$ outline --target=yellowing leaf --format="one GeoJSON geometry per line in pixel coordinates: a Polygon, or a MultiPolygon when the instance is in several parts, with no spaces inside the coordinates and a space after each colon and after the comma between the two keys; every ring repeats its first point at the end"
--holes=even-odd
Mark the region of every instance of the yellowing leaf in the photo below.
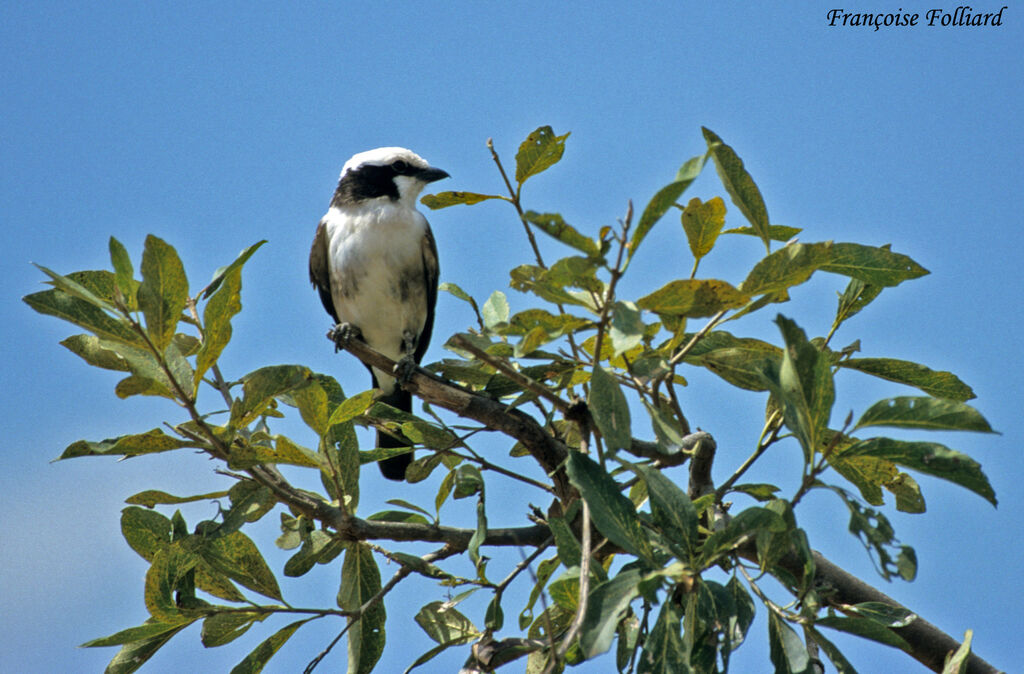
{"type": "Polygon", "coordinates": [[[691,199],[684,210],[681,216],[682,225],[686,233],[690,249],[695,258],[700,259],[711,251],[718,236],[724,226],[726,210],[723,200],[719,197],[715,197],[707,202],[703,202],[698,198],[691,199]]]}

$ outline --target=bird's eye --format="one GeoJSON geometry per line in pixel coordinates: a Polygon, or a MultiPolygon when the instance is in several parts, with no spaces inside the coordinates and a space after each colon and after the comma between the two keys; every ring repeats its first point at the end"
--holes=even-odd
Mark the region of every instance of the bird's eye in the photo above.
{"type": "Polygon", "coordinates": [[[398,174],[406,174],[409,169],[408,163],[403,160],[396,160],[392,165],[393,170],[398,174]]]}

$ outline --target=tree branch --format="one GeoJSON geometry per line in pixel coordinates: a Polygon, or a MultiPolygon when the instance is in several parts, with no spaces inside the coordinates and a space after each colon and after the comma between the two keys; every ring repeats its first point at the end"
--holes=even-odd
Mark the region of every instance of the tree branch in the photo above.
{"type": "MultiPolygon", "coordinates": [[[[417,396],[426,402],[449,410],[461,416],[478,422],[493,430],[503,433],[519,441],[552,479],[556,494],[563,500],[573,493],[563,466],[569,450],[563,442],[550,434],[534,419],[525,413],[486,396],[465,389],[435,376],[421,368],[417,367],[402,385],[404,389],[417,396]]],[[[386,372],[394,371],[395,362],[359,340],[352,339],[344,348],[365,364],[386,372]]]]}
{"type": "MultiPolygon", "coordinates": [[[[815,584],[824,583],[834,592],[827,599],[840,610],[844,610],[841,604],[849,605],[866,602],[880,602],[900,608],[906,608],[890,597],[834,564],[815,550],[813,554],[816,568],[815,584]]],[[[906,627],[893,628],[894,632],[910,644],[911,650],[909,654],[934,672],[942,672],[946,655],[961,647],[959,642],[928,621],[919,616],[906,627]]],[[[999,670],[972,652],[967,663],[967,674],[999,674],[999,670]]]]}

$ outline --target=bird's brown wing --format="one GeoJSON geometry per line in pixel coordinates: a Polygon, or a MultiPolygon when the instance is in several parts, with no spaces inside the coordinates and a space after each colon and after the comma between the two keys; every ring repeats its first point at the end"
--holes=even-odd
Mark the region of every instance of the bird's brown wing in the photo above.
{"type": "Polygon", "coordinates": [[[439,280],[439,268],[437,248],[431,229],[428,224],[422,243],[422,262],[427,303],[427,316],[422,330],[419,336],[414,356],[415,362],[419,363],[428,347],[432,332],[434,320],[439,280]]]}
{"type": "Polygon", "coordinates": [[[323,305],[328,314],[338,323],[339,321],[333,302],[330,281],[330,274],[328,256],[328,245],[325,222],[321,220],[316,231],[310,253],[309,264],[309,274],[311,283],[316,287],[323,305]]]}

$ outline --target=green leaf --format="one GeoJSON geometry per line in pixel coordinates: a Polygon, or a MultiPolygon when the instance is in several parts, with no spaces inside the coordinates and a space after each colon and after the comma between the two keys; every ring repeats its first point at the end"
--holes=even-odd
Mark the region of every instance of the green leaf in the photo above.
{"type": "Polygon", "coordinates": [[[971,645],[973,634],[973,630],[967,630],[964,637],[964,641],[955,652],[947,654],[942,672],[942,674],[968,674],[969,668],[969,657],[971,653],[971,645]]]}
{"type": "Polygon", "coordinates": [[[441,644],[430,649],[422,654],[406,669],[404,674],[407,674],[419,666],[428,662],[444,651],[452,647],[462,645],[474,640],[477,637],[472,637],[466,636],[447,642],[441,644]]]}
{"type": "Polygon", "coordinates": [[[251,523],[257,521],[274,508],[278,502],[272,490],[251,480],[242,480],[234,484],[229,491],[231,507],[224,515],[224,522],[221,527],[222,533],[227,533],[228,519],[239,518],[239,523],[236,528],[233,524],[233,529],[241,528],[242,523],[251,523]]]}
{"type": "MultiPolygon", "coordinates": [[[[781,225],[770,225],[768,231],[769,237],[772,241],[785,242],[789,241],[799,234],[804,229],[800,228],[781,225]]],[[[761,236],[753,227],[747,227],[731,228],[722,232],[722,234],[739,234],[753,236],[761,236]]]]}
{"type": "Polygon", "coordinates": [[[815,626],[824,626],[868,639],[896,648],[903,650],[909,653],[911,649],[910,645],[901,637],[891,629],[869,619],[858,617],[827,616],[815,620],[815,626]]]}
{"type": "Polygon", "coordinates": [[[616,379],[600,366],[595,366],[592,375],[588,403],[591,414],[609,450],[614,451],[629,447],[631,443],[630,414],[627,401],[616,379]]]}
{"type": "Polygon", "coordinates": [[[308,532],[308,537],[303,541],[302,548],[287,561],[284,567],[284,575],[290,577],[298,577],[305,574],[317,564],[325,564],[331,561],[344,551],[344,543],[323,530],[315,529],[308,532]]]}
{"type": "Polygon", "coordinates": [[[567,471],[571,484],[576,487],[590,508],[592,521],[599,531],[611,541],[629,553],[653,564],[653,550],[647,536],[642,529],[634,506],[630,500],[619,492],[618,486],[609,474],[590,458],[578,452],[570,452],[567,465],[567,471]]]}
{"type": "Polygon", "coordinates": [[[981,414],[974,408],[964,403],[952,400],[927,397],[898,397],[879,401],[870,407],[859,419],[853,430],[871,426],[884,426],[931,430],[960,430],[982,432],[994,432],[981,414]]]}
{"type": "Polygon", "coordinates": [[[776,673],[795,674],[802,674],[806,672],[813,672],[810,658],[804,645],[798,634],[783,620],[773,611],[768,611],[769,625],[770,658],[775,667],[776,673]]]}
{"type": "Polygon", "coordinates": [[[241,531],[234,531],[228,534],[207,539],[200,552],[204,560],[210,564],[216,571],[222,573],[249,589],[271,598],[282,600],[281,592],[275,577],[254,542],[241,531]]]}
{"type": "Polygon", "coordinates": [[[456,640],[476,637],[481,634],[480,630],[474,626],[470,620],[447,602],[433,601],[423,606],[415,616],[415,621],[431,639],[440,644],[450,643],[456,640]]]}
{"type": "Polygon", "coordinates": [[[507,319],[507,325],[497,331],[503,335],[525,335],[538,328],[553,339],[579,328],[592,325],[591,321],[566,313],[556,315],[539,308],[532,308],[516,313],[507,319]]]}
{"type": "Polygon", "coordinates": [[[869,503],[876,506],[884,503],[881,487],[895,485],[900,479],[901,474],[894,463],[883,459],[850,454],[849,450],[857,440],[848,438],[836,440],[834,435],[828,434],[825,439],[826,444],[833,447],[827,458],[830,466],[859,489],[863,498],[869,503]]]}
{"type": "Polygon", "coordinates": [[[456,470],[455,479],[454,499],[458,499],[465,498],[482,492],[484,488],[484,484],[481,472],[474,464],[463,464],[456,470]]]}
{"type": "Polygon", "coordinates": [[[782,362],[776,373],[773,363],[766,370],[766,378],[771,382],[773,390],[783,403],[784,421],[800,441],[803,448],[806,462],[811,462],[814,453],[822,448],[834,400],[834,387],[830,359],[808,340],[805,333],[791,320],[780,314],[776,320],[786,344],[782,362]]]}
{"type": "Polygon", "coordinates": [[[149,619],[143,625],[123,630],[109,636],[88,641],[80,646],[87,648],[120,645],[151,639],[171,632],[175,633],[185,627],[180,623],[169,624],[157,622],[149,619]]]}
{"type": "Polygon", "coordinates": [[[284,394],[306,385],[315,377],[309,368],[298,365],[279,365],[264,367],[243,376],[243,398],[234,402],[231,413],[231,423],[238,427],[245,427],[264,412],[268,403],[276,396],[284,394]]]}
{"type": "Polygon", "coordinates": [[[723,200],[719,197],[715,197],[704,203],[698,198],[691,199],[683,211],[681,217],[682,225],[686,234],[689,246],[694,258],[698,260],[707,255],[712,249],[724,225],[726,210],[723,200]]]}
{"type": "Polygon", "coordinates": [[[741,307],[749,301],[750,297],[741,292],[725,281],[709,280],[682,279],[670,282],[658,290],[637,300],[637,306],[661,315],[693,317],[707,317],[725,309],[741,307]]]}
{"type": "Polygon", "coordinates": [[[488,605],[485,615],[485,627],[489,630],[498,631],[503,627],[504,619],[504,614],[500,604],[500,596],[496,595],[488,605]]]}
{"type": "Polygon", "coordinates": [[[81,334],[68,337],[59,343],[82,358],[91,365],[109,370],[120,371],[130,371],[129,365],[116,351],[108,349],[102,346],[102,342],[97,336],[81,334]]]}
{"type": "Polygon", "coordinates": [[[195,442],[181,440],[166,434],[159,428],[155,428],[145,433],[122,436],[117,438],[94,442],[80,440],[68,446],[60,456],[59,460],[85,456],[136,456],[145,454],[169,451],[177,449],[200,446],[195,442]]]}
{"type": "Polygon", "coordinates": [[[863,308],[877,297],[884,288],[883,286],[867,284],[863,281],[855,278],[850,280],[844,292],[840,295],[834,325],[837,327],[846,320],[860,312],[863,308]]]}
{"type": "Polygon", "coordinates": [[[894,478],[882,485],[896,497],[896,506],[898,511],[918,514],[926,511],[925,501],[917,482],[907,473],[899,472],[894,478]]]}
{"type": "Polygon", "coordinates": [[[718,174],[732,201],[737,206],[768,248],[770,247],[769,218],[762,196],[757,186],[745,168],[743,162],[731,147],[727,145],[715,133],[702,126],[702,131],[708,146],[708,152],[714,161],[718,174]]]}
{"type": "Polygon", "coordinates": [[[516,156],[516,180],[520,186],[529,178],[542,172],[559,161],[564,153],[565,141],[570,134],[568,133],[557,137],[550,126],[543,126],[530,133],[520,146],[516,156]]]}
{"type": "Polygon", "coordinates": [[[725,636],[723,629],[737,610],[731,593],[721,584],[711,581],[698,580],[692,587],[692,591],[685,595],[686,605],[683,624],[684,644],[689,650],[690,665],[694,670],[702,672],[714,671],[718,653],[724,643],[720,643],[720,635],[725,636]]]}
{"type": "Polygon", "coordinates": [[[550,584],[548,591],[551,600],[559,607],[569,612],[575,613],[579,605],[580,587],[579,574],[581,570],[577,567],[569,567],[561,576],[550,584]]]}
{"type": "Polygon", "coordinates": [[[645,334],[647,326],[642,321],[641,314],[636,305],[631,302],[616,301],[613,306],[608,334],[613,348],[612,359],[640,344],[645,334]]]}
{"type": "Polygon", "coordinates": [[[273,448],[267,445],[244,442],[232,445],[229,457],[229,467],[235,470],[244,470],[260,464],[283,464],[317,468],[321,468],[321,462],[316,453],[309,449],[298,445],[285,436],[274,436],[275,445],[273,448]]]}
{"type": "Polygon", "coordinates": [[[699,175],[706,160],[706,155],[699,155],[688,160],[678,171],[673,181],[659,190],[646,205],[629,243],[627,263],[632,258],[642,241],[653,227],[678,200],[683,193],[699,175]]]}
{"type": "Polygon", "coordinates": [[[889,438],[873,438],[855,443],[848,451],[849,455],[868,456],[887,460],[901,466],[953,482],[983,497],[995,506],[997,502],[993,489],[978,463],[968,456],[937,443],[901,441],[889,438]]]}
{"type": "Polygon", "coordinates": [[[905,627],[918,618],[916,614],[901,606],[878,602],[865,602],[847,607],[844,611],[872,620],[884,626],[895,628],[905,627]]]}
{"type": "Polygon", "coordinates": [[[548,522],[555,544],[559,559],[566,568],[581,565],[581,546],[575,535],[563,517],[549,517],[548,522]]]}
{"type": "Polygon", "coordinates": [[[864,507],[843,489],[831,485],[830,489],[842,499],[850,512],[849,531],[858,537],[876,563],[876,569],[882,577],[889,581],[894,575],[911,582],[916,574],[916,554],[910,546],[900,545],[895,537],[893,529],[887,518],[881,513],[873,509],[864,507]],[[897,554],[895,560],[890,552],[897,554]]]}
{"type": "MultiPolygon", "coordinates": [[[[342,570],[342,580],[337,599],[340,608],[350,611],[358,610],[381,590],[380,573],[370,548],[362,542],[352,542],[347,544],[342,570]]],[[[386,612],[383,602],[378,602],[358,619],[349,619],[348,642],[348,673],[353,674],[365,674],[371,671],[379,660],[385,646],[385,628],[386,612]]]]}
{"type": "Polygon", "coordinates": [[[790,287],[804,283],[824,262],[829,244],[813,244],[791,243],[766,256],[753,267],[739,288],[751,296],[784,292],[790,287]]]}
{"type": "Polygon", "coordinates": [[[920,364],[902,360],[886,358],[852,358],[839,361],[841,367],[852,369],[891,381],[911,386],[938,398],[945,398],[962,402],[975,398],[973,390],[952,373],[943,371],[934,371],[920,364]]]}
{"type": "Polygon", "coordinates": [[[628,610],[631,602],[640,594],[639,585],[643,577],[637,568],[622,570],[615,578],[595,585],[588,596],[588,603],[579,636],[580,649],[584,658],[589,659],[607,651],[611,646],[618,625],[628,610]]]}
{"type": "Polygon", "coordinates": [[[188,284],[182,263],[173,247],[153,235],[148,235],[145,242],[141,268],[142,281],[138,291],[138,301],[139,307],[145,317],[147,331],[151,340],[159,351],[163,352],[169,344],[174,334],[182,312],[185,308],[188,295],[188,284]]]}
{"type": "Polygon", "coordinates": [[[491,295],[482,307],[482,316],[486,327],[493,329],[497,326],[508,322],[510,313],[507,299],[504,293],[496,290],[491,295]]]}
{"type": "Polygon", "coordinates": [[[262,240],[242,250],[233,262],[227,265],[219,268],[215,271],[210,282],[203,292],[203,299],[208,299],[213,293],[217,291],[220,285],[227,276],[235,271],[240,269],[248,260],[262,245],[266,243],[266,240],[262,240]]]}
{"type": "Polygon", "coordinates": [[[134,269],[129,255],[123,244],[111,235],[109,242],[109,250],[112,264],[115,274],[115,286],[122,296],[122,304],[132,310],[136,304],[136,284],[134,280],[134,269]]]}
{"type": "Polygon", "coordinates": [[[350,397],[346,399],[336,407],[329,417],[327,424],[328,427],[338,424],[346,423],[365,413],[375,401],[375,393],[373,388],[350,397]]]}
{"type": "Polygon", "coordinates": [[[543,560],[536,566],[536,576],[534,586],[531,590],[527,604],[519,616],[519,625],[521,630],[526,628],[529,625],[533,615],[532,610],[538,599],[542,594],[547,583],[554,571],[559,567],[560,563],[558,557],[543,560]]]}
{"type": "Polygon", "coordinates": [[[812,627],[808,627],[807,632],[813,640],[825,653],[836,669],[837,674],[857,674],[856,670],[836,646],[817,630],[812,627]]]}
{"type": "Polygon", "coordinates": [[[287,641],[300,626],[316,618],[306,618],[292,623],[279,630],[262,642],[231,670],[231,674],[255,674],[262,671],[268,661],[287,641]]]}
{"type": "Polygon", "coordinates": [[[659,448],[665,455],[673,455],[680,452],[684,435],[683,430],[677,419],[670,410],[657,408],[644,401],[644,406],[651,418],[651,425],[656,437],[659,448]]]}
{"type": "Polygon", "coordinates": [[[231,319],[241,311],[240,293],[241,289],[241,267],[236,267],[225,274],[218,290],[214,293],[204,308],[203,319],[204,328],[202,344],[196,358],[196,366],[193,378],[193,392],[197,387],[204,373],[216,363],[223,350],[230,340],[232,333],[231,319]]]}
{"type": "Polygon", "coordinates": [[[104,298],[98,295],[72,278],[57,273],[41,265],[33,263],[36,267],[50,277],[52,284],[59,290],[102,310],[112,308],[111,303],[104,298]]]}
{"type": "Polygon", "coordinates": [[[583,235],[571,225],[565,222],[561,215],[556,213],[539,213],[532,211],[528,211],[523,215],[526,220],[548,235],[577,250],[582,252],[591,257],[597,258],[601,256],[599,244],[592,239],[583,235]]]}
{"type": "Polygon", "coordinates": [[[699,540],[698,523],[698,515],[688,495],[660,471],[645,465],[634,465],[635,470],[643,479],[646,484],[651,505],[651,513],[655,523],[664,534],[665,540],[679,560],[689,564],[693,564],[699,540]]]}
{"type": "Polygon", "coordinates": [[[118,383],[115,391],[118,396],[123,398],[136,394],[161,396],[174,400],[181,399],[175,388],[175,382],[182,391],[186,392],[190,389],[191,375],[190,367],[176,344],[172,341],[165,351],[165,362],[176,381],[172,381],[154,353],[149,348],[108,339],[101,338],[98,343],[98,347],[117,353],[124,361],[133,375],[118,383]]]}
{"type": "Polygon", "coordinates": [[[562,258],[548,270],[534,265],[521,265],[510,271],[510,287],[523,292],[530,292],[547,301],[557,304],[568,304],[580,306],[596,312],[596,308],[589,294],[574,294],[564,289],[568,286],[600,290],[604,287],[595,276],[596,268],[589,258],[577,257],[562,258]]]}
{"type": "Polygon", "coordinates": [[[633,658],[633,655],[637,648],[640,634],[640,620],[634,615],[628,614],[626,618],[621,622],[617,629],[616,662],[617,671],[621,673],[627,671],[633,658]]]}
{"type": "Polygon", "coordinates": [[[31,294],[23,298],[24,302],[39,313],[55,316],[87,330],[99,337],[131,344],[141,343],[141,338],[133,330],[126,320],[113,317],[101,309],[61,290],[52,289],[31,294]]]}
{"type": "Polygon", "coordinates": [[[460,191],[443,191],[438,193],[426,195],[420,199],[420,203],[433,210],[437,210],[459,204],[472,205],[487,200],[495,199],[508,200],[508,197],[482,194],[460,191]]]}
{"type": "Polygon", "coordinates": [[[692,671],[689,665],[689,658],[680,633],[682,610],[677,602],[668,600],[663,603],[656,622],[648,636],[637,664],[637,674],[687,674],[692,671]]]}
{"type": "Polygon", "coordinates": [[[888,287],[895,286],[904,281],[924,276],[930,272],[907,256],[892,252],[888,246],[875,247],[852,243],[836,243],[831,245],[828,254],[821,267],[823,271],[844,275],[861,281],[869,285],[888,287]]]}
{"type": "Polygon", "coordinates": [[[761,483],[747,483],[735,485],[731,488],[729,492],[739,492],[744,493],[759,501],[767,501],[773,499],[775,495],[780,489],[776,485],[761,483]]]}
{"type": "Polygon", "coordinates": [[[768,509],[759,507],[751,507],[742,511],[732,519],[724,529],[714,532],[704,541],[702,555],[703,560],[699,568],[707,567],[724,554],[729,552],[742,542],[753,539],[763,532],[771,534],[784,532],[788,529],[786,523],[780,515],[768,509]]]}
{"type": "Polygon", "coordinates": [[[210,615],[204,620],[201,632],[201,641],[206,648],[220,646],[229,643],[242,635],[251,627],[254,622],[263,620],[267,614],[253,611],[232,611],[210,615]]]}
{"type": "Polygon", "coordinates": [[[736,610],[734,614],[728,617],[726,634],[729,648],[734,651],[744,641],[755,616],[755,604],[750,594],[736,576],[733,576],[727,584],[725,588],[731,597],[736,610]]]}
{"type": "Polygon", "coordinates": [[[188,619],[182,613],[175,600],[175,594],[188,573],[195,567],[199,560],[198,555],[181,544],[169,544],[158,549],[153,556],[150,567],[146,575],[144,596],[146,606],[153,618],[164,623],[180,623],[188,619]]]}
{"type": "Polygon", "coordinates": [[[178,497],[159,490],[145,490],[134,495],[126,499],[126,503],[145,506],[151,508],[159,504],[177,504],[222,498],[228,495],[229,491],[221,491],[198,495],[185,497],[178,497]]]}
{"type": "Polygon", "coordinates": [[[816,270],[840,274],[856,279],[868,284],[885,287],[894,286],[904,281],[926,275],[927,271],[907,256],[894,253],[886,247],[874,247],[851,243],[824,242],[820,243],[792,243],[770,254],[757,263],[739,288],[751,296],[783,292],[789,288],[807,281],[816,270]]]}
{"type": "Polygon", "coordinates": [[[380,510],[366,518],[371,521],[389,521],[412,522],[419,524],[429,524],[430,520],[425,517],[414,512],[407,512],[403,510],[380,510]]]}
{"type": "MultiPolygon", "coordinates": [[[[738,338],[725,331],[714,331],[704,336],[689,353],[684,360],[690,364],[702,366],[734,385],[747,390],[762,391],[769,389],[764,376],[765,368],[772,364],[776,369],[781,366],[783,352],[779,347],[754,338],[738,338]]],[[[684,341],[689,341],[694,335],[688,334],[683,337],[684,341]]]]}
{"type": "MultiPolygon", "coordinates": [[[[163,630],[152,636],[127,643],[122,648],[106,667],[105,674],[127,674],[137,671],[144,664],[165,644],[176,634],[190,625],[192,621],[176,624],[172,629],[163,630]]],[[[156,624],[167,627],[163,624],[147,621],[147,625],[156,624]]]]}
{"type": "Polygon", "coordinates": [[[121,523],[122,535],[131,548],[146,560],[151,561],[157,552],[170,544],[172,525],[170,520],[159,512],[137,507],[130,507],[122,510],[121,523]]]}

